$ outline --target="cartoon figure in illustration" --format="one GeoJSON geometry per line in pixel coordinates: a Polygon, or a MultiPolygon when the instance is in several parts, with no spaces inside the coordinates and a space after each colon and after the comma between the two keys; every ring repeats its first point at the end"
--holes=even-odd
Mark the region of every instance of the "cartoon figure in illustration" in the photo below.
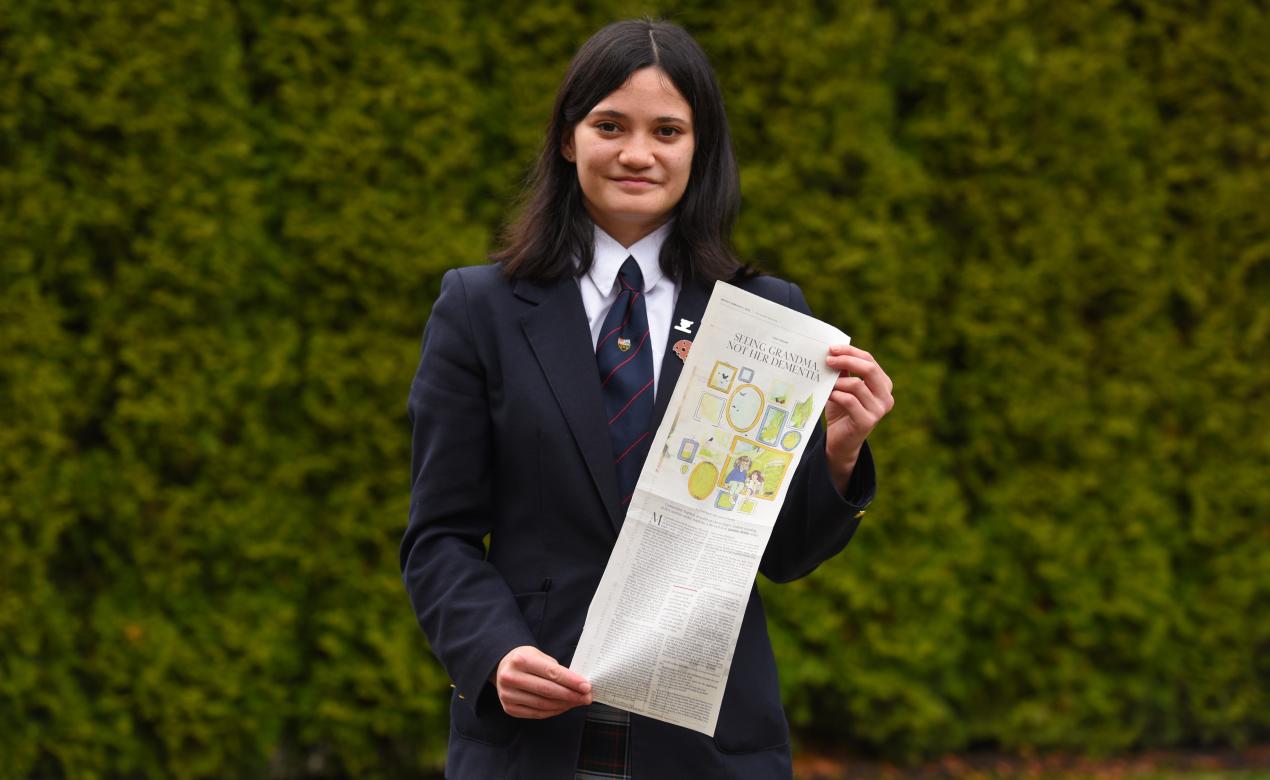
{"type": "Polygon", "coordinates": [[[733,497],[737,496],[746,483],[748,471],[752,462],[750,457],[746,456],[740,456],[733,461],[733,466],[725,479],[725,484],[733,497]]]}
{"type": "Polygon", "coordinates": [[[744,495],[756,496],[761,495],[764,480],[762,472],[756,468],[750,472],[748,477],[745,482],[744,491],[744,495]]]}

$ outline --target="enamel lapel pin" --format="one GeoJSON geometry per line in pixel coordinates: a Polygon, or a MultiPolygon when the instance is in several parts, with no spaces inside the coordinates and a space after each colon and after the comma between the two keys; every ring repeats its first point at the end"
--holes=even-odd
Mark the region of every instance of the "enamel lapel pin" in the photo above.
{"type": "MultiPolygon", "coordinates": [[[[685,361],[689,353],[692,343],[691,339],[680,339],[674,344],[672,348],[675,354],[679,357],[681,361],[685,361]]],[[[678,325],[674,326],[674,330],[690,335],[694,321],[681,318],[678,325]]]]}

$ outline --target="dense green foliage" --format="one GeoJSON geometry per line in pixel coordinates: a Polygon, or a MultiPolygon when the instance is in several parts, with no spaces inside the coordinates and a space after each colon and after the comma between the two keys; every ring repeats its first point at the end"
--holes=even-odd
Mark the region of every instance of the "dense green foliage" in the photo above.
{"type": "Polygon", "coordinates": [[[0,34],[0,777],[390,776],[440,762],[446,730],[447,678],[429,654],[400,585],[396,546],[406,519],[408,444],[403,405],[429,306],[445,268],[482,261],[536,150],[557,81],[576,46],[606,21],[643,13],[668,13],[700,38],[721,73],[743,170],[742,256],[802,284],[813,307],[879,356],[897,384],[898,408],[875,435],[882,493],[849,551],[803,582],[765,589],[792,720],[799,735],[902,758],[980,745],[1108,750],[1143,745],[1236,744],[1270,735],[1270,153],[1270,12],[1259,1],[1017,2],[625,4],[405,2],[325,3],[1,0],[0,34]]]}

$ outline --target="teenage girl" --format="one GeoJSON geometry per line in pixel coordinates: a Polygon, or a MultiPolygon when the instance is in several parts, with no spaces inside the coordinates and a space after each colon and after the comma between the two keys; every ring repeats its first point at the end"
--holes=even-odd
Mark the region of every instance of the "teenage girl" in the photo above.
{"type": "MultiPolygon", "coordinates": [[[[491,264],[450,270],[432,309],[408,406],[413,428],[412,487],[409,524],[400,550],[404,580],[420,624],[454,685],[446,775],[451,778],[788,778],[791,774],[789,737],[761,601],[752,588],[713,737],[592,703],[590,682],[568,669],[589,605],[619,531],[633,485],[715,281],[721,279],[800,311],[808,310],[797,286],[747,269],[732,254],[729,235],[739,207],[739,181],[719,84],[703,51],[685,31],[671,24],[641,20],[616,23],[599,31],[579,49],[563,79],[523,207],[491,264]]],[[[830,347],[827,364],[840,373],[822,424],[812,434],[759,568],[778,583],[804,576],[847,544],[876,488],[866,437],[893,406],[891,380],[870,354],[853,346],[830,347]]]]}

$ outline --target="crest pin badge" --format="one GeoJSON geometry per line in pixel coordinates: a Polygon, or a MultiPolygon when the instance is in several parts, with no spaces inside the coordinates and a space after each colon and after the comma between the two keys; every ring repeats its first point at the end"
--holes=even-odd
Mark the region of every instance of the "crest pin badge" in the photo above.
{"type": "Polygon", "coordinates": [[[624,352],[628,351],[631,347],[631,339],[627,338],[619,337],[617,340],[617,345],[620,351],[624,352]]]}

